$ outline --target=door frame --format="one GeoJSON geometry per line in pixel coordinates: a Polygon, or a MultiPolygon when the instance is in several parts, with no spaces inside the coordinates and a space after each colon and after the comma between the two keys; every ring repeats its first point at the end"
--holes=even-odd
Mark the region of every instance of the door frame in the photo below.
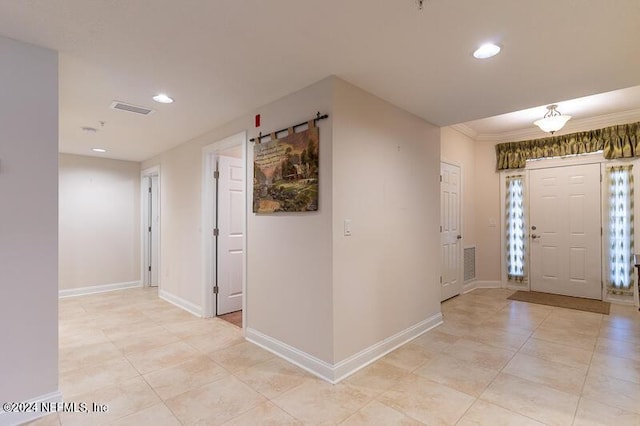
{"type": "MultiPolygon", "coordinates": [[[[444,163],[458,168],[460,172],[460,176],[458,212],[460,235],[463,237],[459,240],[458,255],[458,280],[460,284],[461,294],[465,294],[464,271],[464,243],[465,239],[464,230],[464,218],[463,214],[464,210],[463,206],[464,202],[464,174],[463,167],[461,163],[443,158],[441,158],[441,165],[440,176],[442,176],[441,172],[442,168],[442,163],[444,163]]],[[[440,276],[442,276],[442,258],[440,264],[441,271],[440,276]]],[[[442,249],[442,234],[440,234],[441,238],[440,244],[442,249]]],[[[442,292],[442,282],[438,291],[442,292]]],[[[440,185],[440,197],[441,195],[442,189],[440,185]]],[[[440,223],[442,223],[442,218],[440,218],[440,223]]]]}
{"type": "Polygon", "coordinates": [[[247,246],[248,234],[247,225],[248,221],[247,206],[249,206],[249,187],[247,149],[247,132],[243,131],[215,142],[202,148],[202,191],[201,195],[202,205],[201,224],[202,246],[202,283],[203,317],[214,317],[216,312],[215,299],[213,291],[215,271],[213,259],[215,255],[215,246],[213,238],[214,218],[216,203],[214,195],[215,185],[213,176],[216,166],[216,159],[219,152],[238,146],[242,146],[243,171],[245,182],[245,210],[244,227],[245,237],[243,243],[243,250],[244,254],[242,265],[243,272],[242,287],[243,294],[242,311],[243,335],[246,329],[247,283],[247,246]]]}
{"type": "Polygon", "coordinates": [[[148,180],[153,176],[157,176],[158,180],[158,189],[157,193],[158,199],[158,233],[157,237],[158,251],[158,263],[157,268],[158,274],[157,285],[159,292],[161,288],[161,252],[162,248],[161,239],[162,234],[161,229],[161,223],[162,219],[161,210],[161,202],[162,198],[161,193],[161,168],[159,164],[141,171],[140,188],[140,198],[141,202],[140,207],[140,242],[140,281],[142,287],[149,287],[145,283],[146,273],[145,260],[151,247],[149,245],[147,228],[151,225],[149,222],[148,207],[149,203],[148,180]]]}
{"type": "MultiPolygon", "coordinates": [[[[506,257],[505,202],[506,178],[513,175],[520,174],[525,176],[525,197],[527,220],[530,216],[530,201],[529,197],[530,191],[530,183],[529,170],[561,167],[600,163],[600,171],[603,178],[599,189],[602,197],[606,197],[605,167],[610,164],[634,164],[633,170],[634,182],[640,182],[640,161],[635,158],[627,158],[608,160],[603,157],[602,152],[596,152],[587,154],[527,161],[525,169],[507,170],[501,171],[499,176],[500,184],[500,192],[501,260],[501,287],[516,290],[523,290],[530,291],[530,275],[523,285],[509,283],[506,272],[506,257]]],[[[601,224],[603,231],[601,239],[601,251],[602,255],[601,278],[603,284],[606,280],[607,264],[605,243],[607,239],[607,224],[606,220],[608,216],[605,203],[601,201],[601,224]]],[[[634,300],[624,300],[607,295],[604,283],[602,287],[602,300],[622,304],[633,304],[640,307],[637,283],[638,277],[634,274],[635,287],[634,300]]],[[[640,214],[634,214],[634,240],[640,243],[640,214]]],[[[530,250],[527,250],[527,267],[530,267],[530,250]]],[[[640,195],[640,191],[635,191],[636,202],[640,195]]],[[[528,242],[530,244],[530,238],[528,234],[528,242]]],[[[634,205],[640,205],[637,201],[634,205]]]]}

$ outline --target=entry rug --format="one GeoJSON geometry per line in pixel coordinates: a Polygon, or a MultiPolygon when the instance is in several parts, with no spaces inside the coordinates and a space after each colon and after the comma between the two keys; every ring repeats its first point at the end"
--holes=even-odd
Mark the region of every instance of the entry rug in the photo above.
{"type": "Polygon", "coordinates": [[[517,291],[506,299],[558,307],[572,309],[609,315],[610,309],[610,303],[592,299],[574,297],[531,291],[517,291]]]}

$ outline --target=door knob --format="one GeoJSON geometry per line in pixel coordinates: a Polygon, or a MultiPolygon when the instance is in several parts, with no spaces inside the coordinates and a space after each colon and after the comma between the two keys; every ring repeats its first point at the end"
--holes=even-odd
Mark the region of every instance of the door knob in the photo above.
{"type": "Polygon", "coordinates": [[[531,234],[531,238],[534,239],[540,238],[540,236],[535,234],[531,234]]]}
{"type": "Polygon", "coordinates": [[[455,237],[459,240],[463,238],[462,237],[461,235],[457,235],[457,237],[455,237]]]}

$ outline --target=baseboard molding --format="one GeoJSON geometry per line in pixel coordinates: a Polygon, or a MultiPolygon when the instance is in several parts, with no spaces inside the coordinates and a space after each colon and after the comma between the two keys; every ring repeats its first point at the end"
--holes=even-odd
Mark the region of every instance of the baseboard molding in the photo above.
{"type": "Polygon", "coordinates": [[[170,293],[164,290],[159,290],[158,296],[167,302],[172,304],[198,317],[203,317],[203,312],[202,307],[194,304],[184,299],[170,293]]]}
{"type": "Polygon", "coordinates": [[[377,360],[390,352],[442,323],[442,316],[440,312],[431,317],[375,344],[352,356],[335,364],[328,363],[300,350],[249,327],[246,330],[246,339],[330,383],[335,384],[377,360]]]}
{"type": "Polygon", "coordinates": [[[0,426],[11,426],[20,425],[26,423],[55,412],[55,410],[47,412],[44,408],[49,404],[55,404],[63,402],[62,394],[59,390],[55,392],[38,397],[25,402],[29,404],[29,408],[34,408],[34,411],[24,412],[6,412],[0,409],[0,426]]]}
{"type": "Polygon", "coordinates": [[[87,295],[92,294],[102,293],[126,289],[142,287],[142,284],[140,280],[128,282],[118,283],[99,285],[79,288],[69,289],[65,289],[59,290],[59,298],[63,298],[87,295]]]}
{"type": "Polygon", "coordinates": [[[501,281],[484,281],[474,280],[463,285],[463,294],[468,293],[476,289],[483,288],[501,288],[502,286],[501,281]]]}

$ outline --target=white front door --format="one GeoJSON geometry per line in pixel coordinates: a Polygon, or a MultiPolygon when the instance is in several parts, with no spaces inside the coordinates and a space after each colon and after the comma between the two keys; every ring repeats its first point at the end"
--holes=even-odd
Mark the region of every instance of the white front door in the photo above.
{"type": "Polygon", "coordinates": [[[530,170],[530,230],[531,290],[542,292],[597,299],[602,299],[601,280],[601,222],[600,165],[594,164],[530,170]]]}
{"type": "Polygon", "coordinates": [[[445,300],[461,293],[462,289],[461,235],[460,202],[461,175],[460,167],[442,162],[441,167],[441,287],[441,300],[445,300]]]}
{"type": "Polygon", "coordinates": [[[218,167],[219,175],[217,201],[219,234],[218,238],[217,259],[217,283],[218,287],[217,304],[217,315],[242,310],[243,259],[244,255],[243,250],[245,213],[244,178],[243,163],[242,159],[220,156],[218,160],[218,167]]]}

